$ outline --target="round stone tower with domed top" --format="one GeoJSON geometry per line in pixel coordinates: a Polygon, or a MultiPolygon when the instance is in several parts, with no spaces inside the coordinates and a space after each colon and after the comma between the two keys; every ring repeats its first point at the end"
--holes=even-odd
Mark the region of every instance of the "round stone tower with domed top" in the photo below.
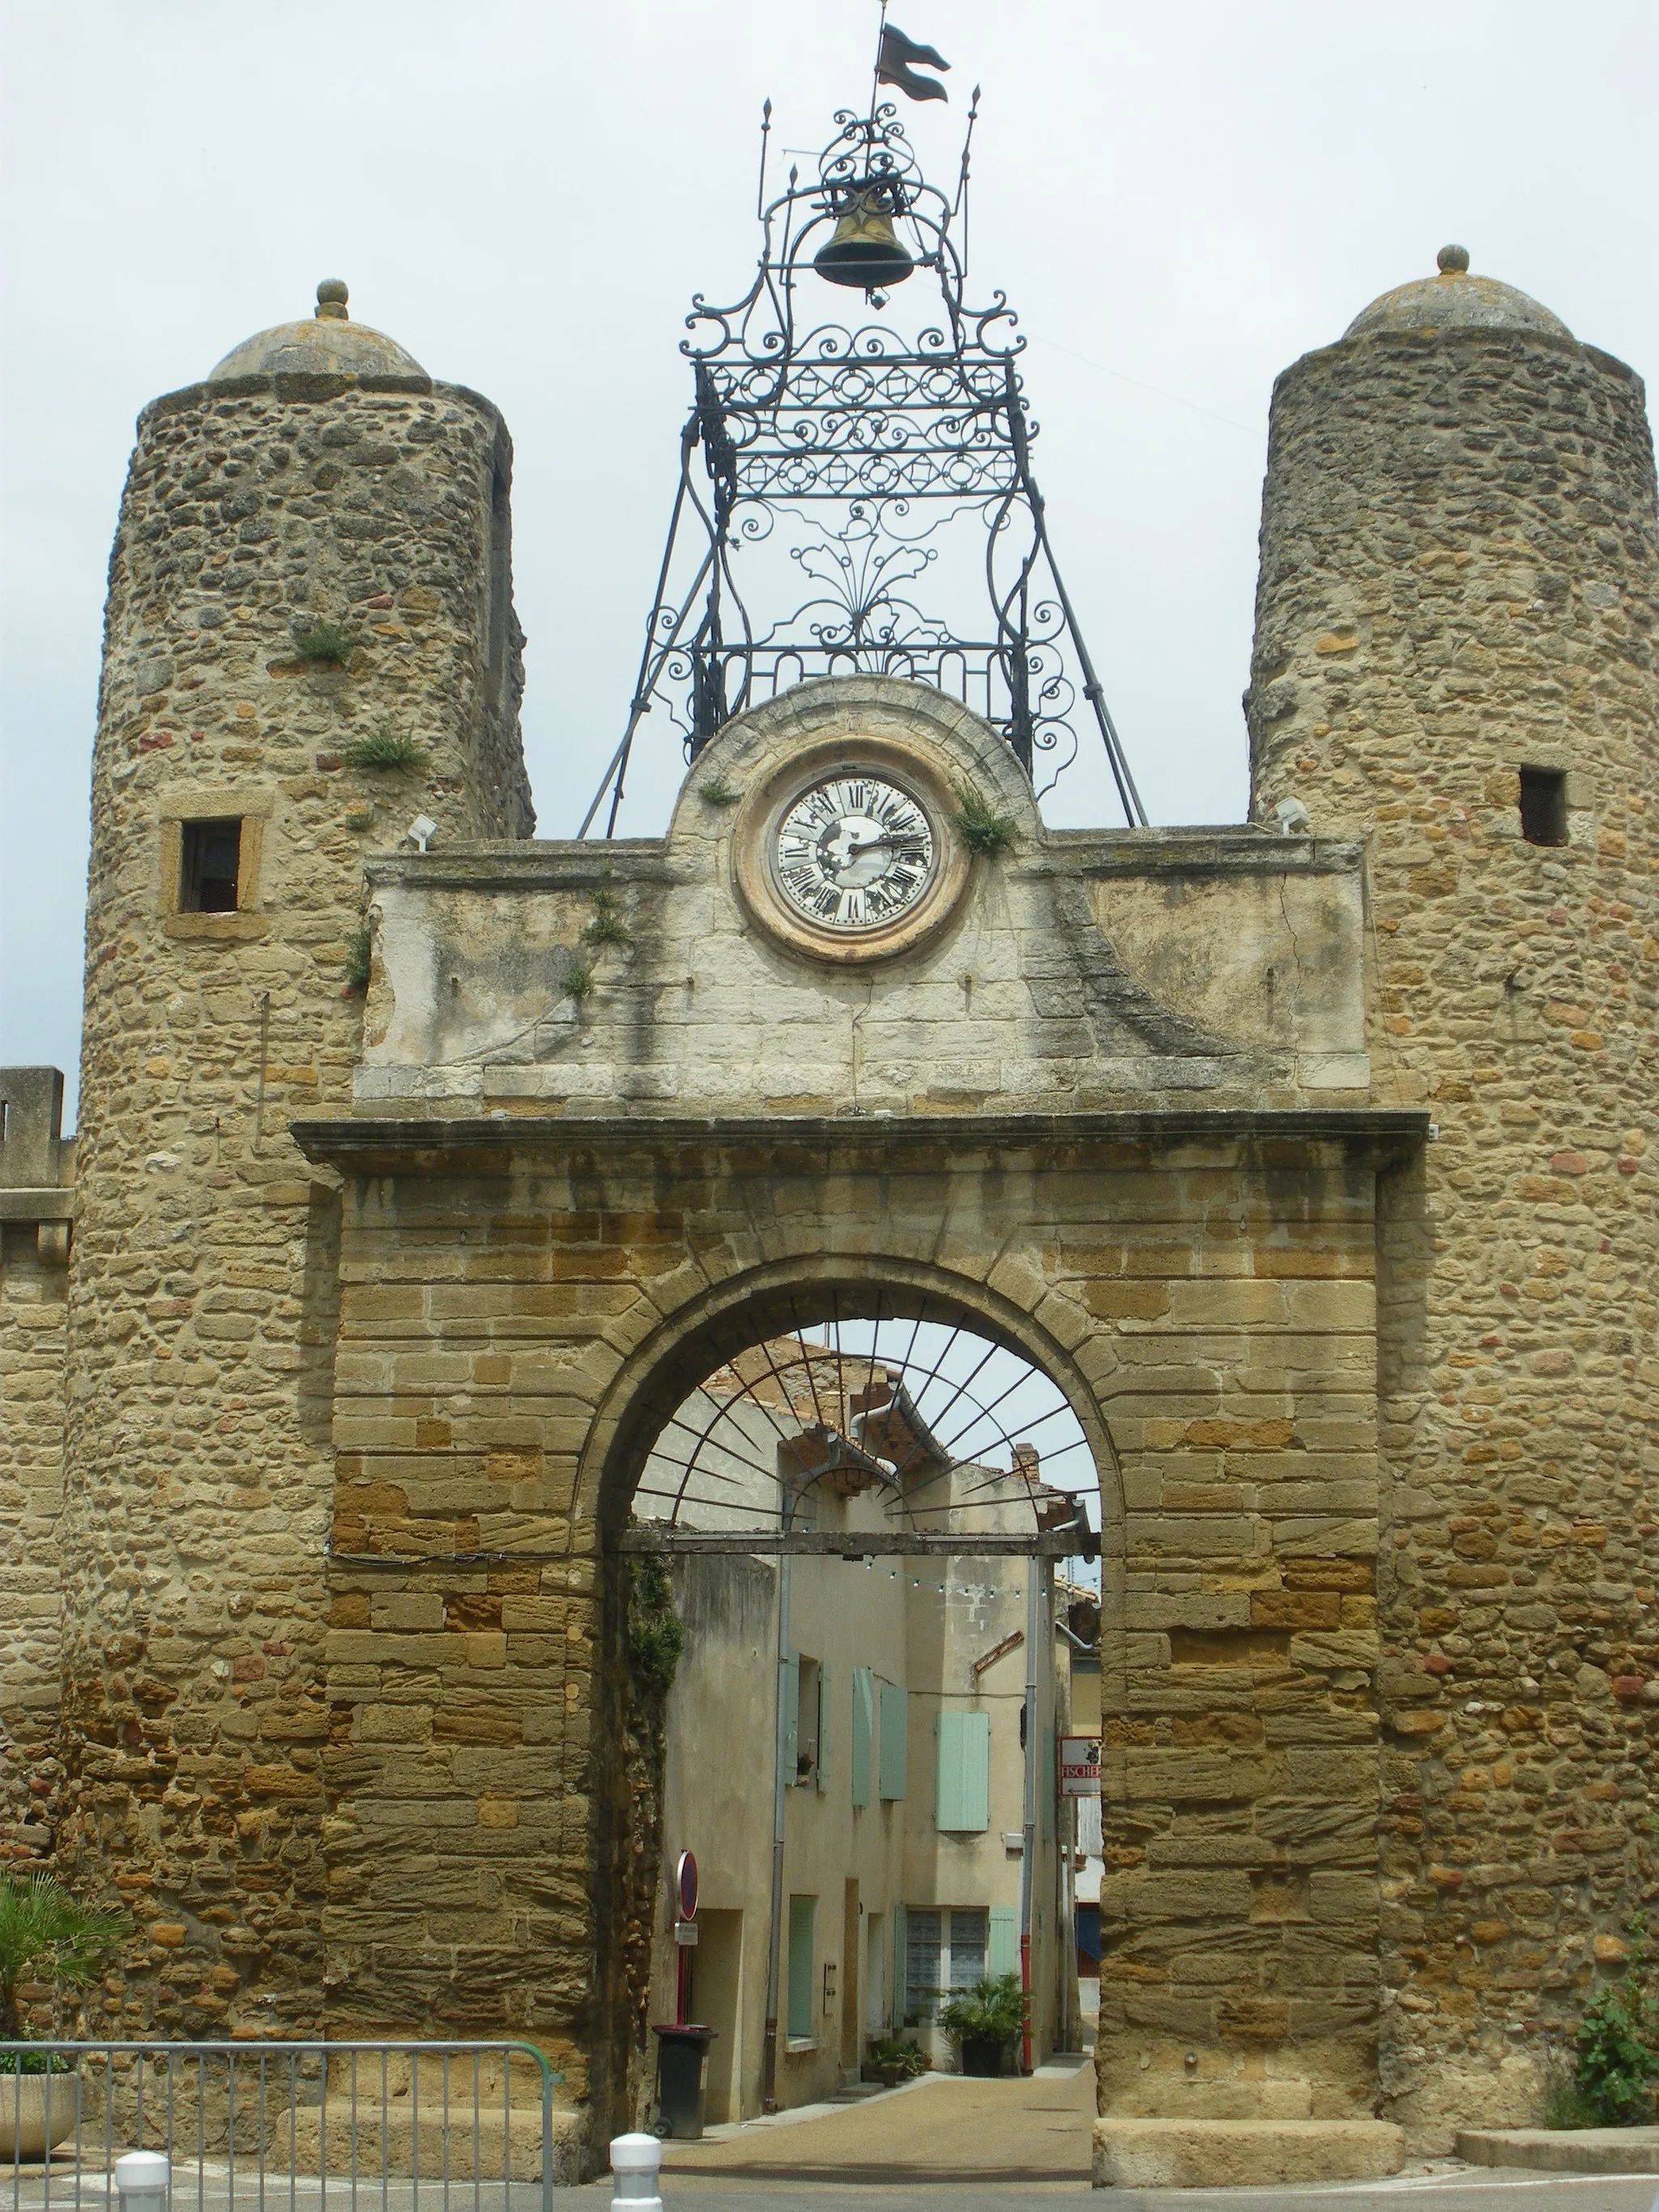
{"type": "Polygon", "coordinates": [[[1255,818],[1366,843],[1369,1043],[1378,1103],[1426,1106],[1433,1119],[1423,1163],[1388,1177],[1378,1237],[1382,1493],[1383,2108],[1429,2144],[1456,2118],[1534,2119],[1546,2032],[1575,2021],[1600,1978],[1622,1971],[1620,1926],[1651,1884],[1645,1765],[1659,1689],[1651,1563],[1659,1441],[1656,850],[1659,769],[1655,468],[1640,379],[1518,290],[1470,271],[1465,250],[1444,247],[1437,275],[1391,290],[1279,380],[1272,416],[1249,717],[1255,818]]]}
{"type": "Polygon", "coordinates": [[[405,846],[527,836],[533,823],[517,726],[522,670],[509,568],[510,441],[497,410],[468,389],[435,382],[401,345],[349,319],[344,284],[324,283],[314,317],[261,333],[142,414],[112,559],[93,785],[76,1235],[70,1264],[63,1571],[66,1765],[59,1857],[120,1888],[143,1940],[107,1984],[107,2023],[210,2034],[234,2000],[281,2033],[321,2017],[320,1755],[329,1725],[320,1692],[338,1237],[336,1190],[289,1139],[289,1115],[344,1104],[362,1042],[365,860],[405,846]]]}

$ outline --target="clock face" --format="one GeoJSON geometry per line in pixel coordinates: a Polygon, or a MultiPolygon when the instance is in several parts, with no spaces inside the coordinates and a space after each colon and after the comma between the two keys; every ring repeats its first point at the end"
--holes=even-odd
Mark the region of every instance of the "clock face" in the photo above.
{"type": "Polygon", "coordinates": [[[774,861],[776,883],[790,906],[818,927],[851,935],[886,927],[915,905],[932,882],[935,871],[935,841],[929,818],[918,801],[899,786],[869,773],[853,772],[825,777],[805,791],[788,808],[776,830],[774,861]]]}

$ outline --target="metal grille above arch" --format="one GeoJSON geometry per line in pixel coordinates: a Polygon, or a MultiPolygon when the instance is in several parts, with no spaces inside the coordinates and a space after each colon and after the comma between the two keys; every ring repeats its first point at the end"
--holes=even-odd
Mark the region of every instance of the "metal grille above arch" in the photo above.
{"type": "Polygon", "coordinates": [[[695,1333],[645,1384],[623,1416],[607,1486],[608,1532],[613,1547],[629,1552],[744,1552],[865,1557],[1009,1553],[1091,1560],[1098,1556],[1101,1516],[1100,1442],[1054,1373],[1006,1327],[950,1295],[904,1284],[769,1286],[695,1333]]]}

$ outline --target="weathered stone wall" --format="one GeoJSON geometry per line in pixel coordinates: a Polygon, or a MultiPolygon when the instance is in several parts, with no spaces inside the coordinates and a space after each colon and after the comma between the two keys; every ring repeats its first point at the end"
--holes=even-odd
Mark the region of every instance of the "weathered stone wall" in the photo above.
{"type": "Polygon", "coordinates": [[[1109,1859],[1101,2087],[1109,2111],[1366,2114],[1374,2087],[1376,1766],[1372,1191],[1379,1146],[1418,1142],[1413,1118],[1192,1115],[1079,1121],[1036,1136],[1007,1122],[568,1123],[544,1117],[310,1120],[300,1133],[313,1157],[345,1174],[331,1632],[327,1956],[331,2021],[534,2033],[589,2103],[595,2140],[626,2112],[617,1891],[627,1883],[615,1561],[603,1552],[659,1423],[742,1334],[810,1324],[832,1283],[842,1312],[923,1298],[1021,1346],[1068,1391],[1102,1467],[1109,1859]]]}
{"type": "Polygon", "coordinates": [[[66,1268],[63,1258],[40,1252],[35,1225],[0,1222],[0,1856],[34,1857],[49,1849],[48,1792],[29,1785],[49,1783],[59,1699],[59,1590],[55,1528],[61,1504],[66,1268]]]}
{"type": "Polygon", "coordinates": [[[362,1012],[344,975],[362,915],[362,863],[426,811],[442,836],[513,836],[531,825],[516,726],[519,671],[505,530],[510,453],[499,416],[474,394],[417,380],[292,377],[200,385],[157,401],[143,416],[112,554],[94,781],[79,1158],[82,1216],[70,1277],[70,1400],[64,1533],[65,1743],[71,1790],[58,1845],[70,1874],[129,1900],[138,1936],[99,2000],[110,2022],[189,2032],[300,2030],[320,2021],[324,1547],[333,1468],[328,1444],[337,1201],[287,1136],[292,1112],[348,1098],[362,1012]],[[244,820],[237,911],[179,912],[179,823],[225,815],[244,820]],[[384,770],[349,765],[351,744],[380,729],[417,742],[414,765],[384,770]],[[348,633],[343,664],[305,659],[297,635],[319,621],[348,633]]]}
{"type": "Polygon", "coordinates": [[[1659,1668],[1650,1562],[1659,1462],[1655,1009],[1659,964],[1653,821],[1658,791],[1654,472],[1639,381],[1621,364],[1564,338],[1469,329],[1364,336],[1307,356],[1279,380],[1273,407],[1250,712],[1257,817],[1298,796],[1316,831],[1368,840],[1371,1058],[1378,1099],[1427,1104],[1438,1139],[1384,1191],[1382,1241],[1383,1590],[1385,2082],[1392,2113],[1437,2145],[1457,2118],[1536,2118],[1542,2028],[1574,2019],[1655,1878],[1644,1822],[1659,1668]],[[1521,839],[1517,769],[1565,769],[1571,842],[1552,848],[1521,839]]]}
{"type": "Polygon", "coordinates": [[[370,1107],[403,1101],[586,1114],[1031,1111],[1206,1097],[1213,1103],[1291,1104],[1304,1096],[1365,1092],[1359,852],[1352,845],[1266,836],[1253,828],[1192,833],[1048,833],[1009,749],[988,725],[944,695],[899,679],[863,677],[799,686],[723,728],[688,778],[665,837],[615,845],[550,843],[378,858],[369,867],[378,954],[355,1098],[370,1107]],[[739,893],[746,803],[807,745],[884,740],[982,790],[1018,829],[1011,853],[974,860],[951,919],[929,942],[876,969],[801,957],[753,919],[739,893]]]}
{"type": "Polygon", "coordinates": [[[63,1078],[55,1068],[0,1068],[0,1860],[43,1860],[52,1850],[62,1768],[55,1754],[60,1683],[60,1580],[57,1539],[61,1500],[66,1352],[66,1273],[73,1205],[74,1141],[61,1139],[63,1078]]]}

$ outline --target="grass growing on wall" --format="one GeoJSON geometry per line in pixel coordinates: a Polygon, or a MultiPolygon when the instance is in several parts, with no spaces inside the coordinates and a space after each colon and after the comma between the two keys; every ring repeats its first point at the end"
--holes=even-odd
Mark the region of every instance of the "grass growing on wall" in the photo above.
{"type": "Polygon", "coordinates": [[[295,626],[295,647],[301,659],[319,664],[337,665],[345,662],[352,648],[353,641],[349,634],[338,625],[324,619],[295,626]]]}
{"type": "Polygon", "coordinates": [[[411,766],[423,757],[423,748],[416,740],[384,723],[345,746],[342,756],[348,765],[356,769],[393,769],[411,766]]]}
{"type": "Polygon", "coordinates": [[[969,852],[991,858],[1009,851],[1016,842],[1017,830],[1013,817],[996,811],[976,786],[970,782],[955,787],[959,805],[951,819],[969,852]]]}

